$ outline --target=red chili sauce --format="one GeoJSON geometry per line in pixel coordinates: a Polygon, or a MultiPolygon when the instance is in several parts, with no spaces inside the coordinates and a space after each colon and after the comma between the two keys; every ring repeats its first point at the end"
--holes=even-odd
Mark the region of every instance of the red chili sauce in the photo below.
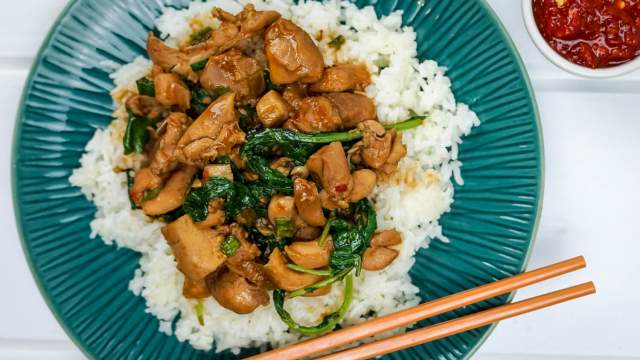
{"type": "Polygon", "coordinates": [[[640,55],[640,0],[532,0],[533,4],[535,21],[543,36],[552,48],[571,62],[590,68],[602,68],[615,66],[629,61],[640,55]]]}

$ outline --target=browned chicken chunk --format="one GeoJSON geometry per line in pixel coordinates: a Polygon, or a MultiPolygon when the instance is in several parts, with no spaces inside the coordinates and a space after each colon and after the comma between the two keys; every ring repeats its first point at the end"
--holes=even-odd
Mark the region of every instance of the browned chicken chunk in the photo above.
{"type": "Polygon", "coordinates": [[[326,222],[326,219],[323,213],[321,200],[320,199],[317,188],[315,183],[298,177],[294,182],[294,194],[295,204],[299,215],[308,225],[315,226],[324,226],[326,222]]]}
{"type": "Polygon", "coordinates": [[[371,120],[369,121],[365,121],[358,125],[358,129],[363,132],[363,137],[360,156],[362,157],[364,164],[374,169],[377,169],[383,166],[389,157],[392,147],[394,134],[391,132],[386,132],[383,126],[379,122],[371,120]]]}
{"type": "Polygon", "coordinates": [[[161,105],[168,106],[178,106],[183,112],[190,108],[191,100],[191,92],[178,76],[175,74],[164,73],[156,76],[155,79],[155,84],[156,98],[161,105]]]}
{"type": "Polygon", "coordinates": [[[288,103],[296,109],[300,107],[302,100],[308,96],[307,91],[306,85],[302,85],[297,83],[291,84],[285,86],[282,96],[288,103]]]}
{"type": "Polygon", "coordinates": [[[340,142],[334,142],[321,148],[308,159],[306,165],[310,172],[316,176],[320,181],[320,183],[331,199],[340,207],[347,207],[348,203],[353,187],[353,181],[344,150],[340,142]]]}
{"type": "MultiPolygon", "coordinates": [[[[399,161],[406,155],[407,151],[405,146],[402,141],[402,133],[395,133],[391,150],[389,156],[384,165],[379,169],[383,174],[388,175],[392,174],[397,168],[399,161]]],[[[395,132],[392,129],[391,133],[395,132]]]]}
{"type": "Polygon", "coordinates": [[[342,121],[337,108],[327,97],[321,96],[315,97],[307,97],[301,101],[296,115],[293,119],[289,120],[291,128],[303,132],[327,132],[339,130],[342,126],[342,121]]]}
{"type": "Polygon", "coordinates": [[[374,271],[378,271],[383,269],[389,265],[399,255],[398,251],[384,247],[370,247],[364,252],[362,266],[365,270],[374,271]]]}
{"type": "Polygon", "coordinates": [[[331,238],[327,238],[322,246],[320,246],[319,241],[298,241],[286,246],[285,247],[285,252],[289,259],[298,265],[308,269],[317,269],[326,267],[329,263],[329,258],[333,249],[331,238]]]}
{"type": "Polygon", "coordinates": [[[371,241],[371,247],[386,247],[398,245],[402,242],[401,234],[396,230],[384,230],[374,234],[371,241]]]}
{"type": "Polygon", "coordinates": [[[371,170],[367,169],[361,169],[353,172],[352,176],[354,184],[353,186],[353,190],[350,197],[350,202],[357,202],[363,199],[369,195],[373,190],[375,188],[377,177],[375,172],[371,170]]]}
{"type": "Polygon", "coordinates": [[[256,111],[261,124],[266,128],[272,128],[280,126],[285,121],[289,118],[294,109],[277,91],[271,90],[264,95],[258,102],[256,106],[256,111]]]}
{"type": "Polygon", "coordinates": [[[143,168],[138,171],[135,176],[134,181],[129,194],[131,199],[133,200],[136,205],[140,206],[145,199],[145,192],[150,191],[156,191],[162,187],[163,183],[163,179],[152,172],[150,168],[146,167],[148,168],[143,168]]]}
{"type": "Polygon", "coordinates": [[[156,143],[151,156],[150,168],[155,175],[164,176],[174,170],[178,164],[174,152],[178,142],[186,130],[191,120],[183,113],[173,112],[165,119],[164,132],[156,143]]]}
{"type": "Polygon", "coordinates": [[[370,246],[363,255],[363,268],[370,271],[376,271],[381,270],[388,266],[400,253],[396,250],[388,247],[400,244],[402,241],[400,233],[395,230],[384,230],[373,235],[370,246]]]}
{"type": "Polygon", "coordinates": [[[297,211],[295,205],[295,201],[293,197],[281,195],[277,195],[272,197],[268,207],[268,217],[270,222],[275,225],[277,220],[294,220],[297,215],[297,211]]]}
{"type": "Polygon", "coordinates": [[[166,71],[171,71],[179,62],[181,58],[181,53],[179,50],[169,47],[165,43],[150,32],[147,39],[147,51],[150,58],[154,64],[166,71]]]}
{"type": "Polygon", "coordinates": [[[162,189],[155,198],[145,201],[142,206],[143,212],[147,215],[162,215],[181,207],[191,186],[192,179],[198,169],[193,166],[185,166],[185,167],[175,172],[167,181],[162,189]]]}
{"type": "Polygon", "coordinates": [[[249,37],[259,33],[281,17],[280,13],[273,11],[256,11],[254,5],[250,4],[246,4],[242,12],[237,15],[237,19],[240,23],[241,32],[245,37],[249,37]]]}
{"type": "Polygon", "coordinates": [[[314,92],[341,92],[357,90],[358,91],[363,91],[371,82],[371,76],[365,64],[339,64],[328,68],[326,68],[322,77],[319,81],[311,85],[310,90],[314,92]]]}
{"type": "Polygon", "coordinates": [[[260,251],[257,246],[249,241],[247,232],[243,228],[237,224],[232,224],[229,228],[232,236],[240,242],[240,246],[233,255],[228,258],[228,262],[231,263],[238,264],[247,261],[251,261],[260,256],[260,251]]]}
{"type": "Polygon", "coordinates": [[[195,299],[202,299],[211,296],[211,294],[208,289],[204,280],[200,281],[195,281],[185,276],[183,287],[183,294],[186,298],[195,299]]]}
{"type": "Polygon", "coordinates": [[[263,67],[254,59],[244,55],[238,50],[232,49],[224,53],[211,57],[208,62],[200,77],[200,82],[205,89],[212,91],[217,87],[228,87],[231,91],[235,92],[237,101],[244,102],[257,99],[260,94],[264,91],[265,85],[263,73],[263,67]]]}
{"type": "Polygon", "coordinates": [[[227,262],[227,266],[229,270],[245,278],[252,283],[263,289],[273,289],[274,287],[267,275],[264,269],[264,266],[253,261],[243,261],[241,262],[227,262]]]}
{"type": "Polygon", "coordinates": [[[167,107],[163,106],[153,97],[141,95],[135,95],[126,100],[126,108],[130,111],[135,115],[139,117],[145,117],[151,119],[159,119],[163,118],[168,114],[169,110],[167,107]]]}
{"type": "MultiPolygon", "coordinates": [[[[220,250],[220,245],[222,241],[223,237],[210,229],[203,229],[196,226],[189,215],[184,215],[175,221],[165,226],[162,230],[164,236],[171,248],[176,259],[178,268],[185,276],[185,277],[198,284],[202,284],[206,276],[217,270],[224,262],[226,257],[220,250]]],[[[189,284],[185,281],[185,285],[189,284]]]]}
{"type": "Polygon", "coordinates": [[[298,81],[302,83],[314,83],[321,79],[324,69],[324,61],[319,49],[308,34],[299,27],[290,21],[282,19],[278,19],[267,30],[265,34],[265,51],[270,71],[271,81],[276,84],[290,84],[298,81]]]}
{"type": "Polygon", "coordinates": [[[283,289],[287,291],[292,291],[300,289],[321,281],[323,277],[306,273],[299,272],[292,270],[287,267],[287,262],[279,249],[275,249],[271,254],[269,258],[269,262],[264,267],[267,274],[271,281],[275,284],[277,288],[283,289]]]}
{"type": "Polygon", "coordinates": [[[223,95],[210,105],[194,122],[187,130],[178,143],[176,150],[176,157],[182,162],[189,164],[205,164],[208,160],[217,158],[218,156],[230,154],[235,147],[243,143],[245,139],[245,135],[239,127],[238,122],[238,116],[234,104],[234,93],[223,95]]]}
{"type": "Polygon", "coordinates": [[[356,127],[361,122],[368,120],[373,120],[377,118],[375,104],[371,99],[364,95],[349,93],[332,93],[323,95],[330,100],[337,109],[342,122],[342,127],[345,129],[351,129],[356,127]]]}
{"type": "Polygon", "coordinates": [[[220,305],[238,314],[247,314],[252,312],[261,305],[267,305],[270,299],[266,290],[256,285],[251,283],[243,277],[231,271],[225,271],[220,274],[207,278],[207,285],[212,295],[220,305]]]}

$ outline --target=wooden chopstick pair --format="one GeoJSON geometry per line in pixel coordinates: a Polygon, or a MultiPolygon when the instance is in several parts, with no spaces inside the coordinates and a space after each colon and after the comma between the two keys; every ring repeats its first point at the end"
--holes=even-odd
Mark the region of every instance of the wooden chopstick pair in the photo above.
{"type": "MultiPolygon", "coordinates": [[[[409,325],[422,320],[491,298],[511,292],[518,289],[586,267],[585,259],[581,256],[574,258],[457,293],[391,314],[286,347],[251,357],[250,359],[257,360],[271,359],[286,360],[300,359],[328,351],[369,337],[382,332],[409,325]]],[[[377,341],[325,356],[319,359],[326,360],[343,360],[366,359],[415,346],[477,328],[502,320],[591,294],[595,293],[595,287],[592,281],[582,284],[465,316],[377,341]]]]}

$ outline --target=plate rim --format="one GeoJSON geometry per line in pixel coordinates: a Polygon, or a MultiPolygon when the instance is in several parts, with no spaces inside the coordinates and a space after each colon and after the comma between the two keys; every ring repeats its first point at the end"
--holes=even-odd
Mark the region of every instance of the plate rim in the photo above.
{"type": "MultiPolygon", "coordinates": [[[[527,90],[530,94],[531,98],[533,115],[536,123],[539,146],[538,151],[540,158],[540,163],[538,177],[538,190],[537,188],[538,201],[535,220],[534,219],[529,245],[519,272],[522,272],[527,269],[537,238],[543,208],[545,184],[545,169],[546,165],[545,160],[544,142],[543,129],[537,100],[528,71],[520,54],[506,28],[493,9],[486,0],[480,0],[479,3],[487,12],[499,29],[502,37],[508,49],[514,57],[523,75],[523,79],[527,90]]],[[[487,330],[480,338],[464,357],[464,360],[470,359],[481,347],[499,324],[499,322],[491,324],[487,330]]],[[[511,303],[518,290],[509,293],[506,303],[511,303]]]]}
{"type": "Polygon", "coordinates": [[[35,56],[22,90],[15,119],[11,151],[11,180],[12,202],[17,229],[22,251],[24,255],[32,277],[42,298],[57,322],[67,336],[82,353],[85,356],[90,359],[96,359],[95,355],[89,352],[88,348],[84,346],[75,332],[69,327],[63,319],[58,308],[52,301],[50,295],[46,290],[36,268],[32,255],[28,250],[28,246],[24,234],[24,226],[20,207],[18,201],[17,156],[18,149],[21,142],[20,134],[22,129],[27,96],[32,87],[36,71],[42,63],[44,52],[50,45],[52,39],[63,20],[65,19],[73,7],[80,0],[70,0],[65,6],[50,27],[35,56]]]}
{"type": "MultiPolygon", "coordinates": [[[[11,180],[12,202],[17,229],[22,251],[24,255],[32,277],[40,294],[56,321],[76,347],[85,356],[90,359],[96,359],[95,355],[89,351],[80,340],[74,330],[69,327],[63,319],[58,308],[52,301],[40,277],[24,236],[22,215],[18,202],[17,154],[21,139],[19,135],[22,129],[27,96],[31,89],[36,71],[42,63],[44,51],[48,48],[62,21],[67,17],[74,6],[82,0],[70,0],[65,6],[50,27],[35,56],[22,90],[14,123],[11,151],[11,180]]],[[[518,67],[522,73],[525,86],[530,95],[531,105],[537,131],[539,162],[536,215],[534,220],[529,243],[520,271],[524,271],[528,266],[537,237],[543,208],[545,184],[545,158],[543,130],[536,95],[532,85],[528,71],[512,39],[504,25],[493,9],[486,0],[476,0],[483,8],[497,26],[508,51],[512,54],[518,67]]],[[[497,327],[498,323],[490,324],[487,330],[469,350],[463,359],[470,359],[480,348],[497,327]]],[[[511,303],[517,291],[509,294],[506,302],[511,303]]]]}

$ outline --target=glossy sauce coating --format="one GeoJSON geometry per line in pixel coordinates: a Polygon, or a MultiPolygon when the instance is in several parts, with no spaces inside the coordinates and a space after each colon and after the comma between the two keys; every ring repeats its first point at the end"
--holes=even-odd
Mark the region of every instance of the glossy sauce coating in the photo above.
{"type": "Polygon", "coordinates": [[[532,0],[535,20],[540,31],[551,47],[568,60],[579,65],[591,68],[603,68],[615,66],[629,61],[640,55],[640,0],[532,0]]]}

